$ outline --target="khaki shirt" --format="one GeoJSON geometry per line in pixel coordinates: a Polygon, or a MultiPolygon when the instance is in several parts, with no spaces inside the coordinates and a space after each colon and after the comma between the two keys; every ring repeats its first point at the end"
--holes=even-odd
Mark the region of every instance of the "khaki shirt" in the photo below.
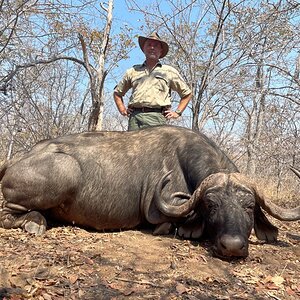
{"type": "Polygon", "coordinates": [[[132,88],[132,93],[128,105],[130,107],[154,107],[171,106],[171,90],[176,91],[182,99],[183,98],[191,93],[190,87],[185,82],[176,69],[170,66],[158,63],[150,73],[145,64],[140,65],[136,65],[126,71],[125,75],[115,88],[114,90],[118,95],[123,97],[128,90],[132,88]]]}

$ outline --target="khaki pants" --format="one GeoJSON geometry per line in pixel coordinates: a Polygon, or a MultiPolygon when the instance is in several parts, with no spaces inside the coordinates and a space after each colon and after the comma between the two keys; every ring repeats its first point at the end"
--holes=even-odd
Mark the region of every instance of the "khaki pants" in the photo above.
{"type": "Polygon", "coordinates": [[[165,125],[167,120],[160,112],[134,112],[130,115],[128,123],[128,131],[138,130],[144,128],[152,126],[165,125]]]}

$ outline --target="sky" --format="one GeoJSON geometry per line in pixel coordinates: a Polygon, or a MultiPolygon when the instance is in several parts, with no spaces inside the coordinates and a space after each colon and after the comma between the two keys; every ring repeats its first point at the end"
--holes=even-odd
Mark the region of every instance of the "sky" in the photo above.
{"type": "MultiPolygon", "coordinates": [[[[143,35],[144,33],[139,31],[140,26],[143,24],[142,16],[136,12],[129,11],[127,6],[126,4],[126,0],[115,0],[114,4],[113,17],[114,18],[113,25],[113,31],[118,30],[121,26],[126,24],[130,27],[133,28],[133,35],[143,35]]],[[[136,61],[133,63],[136,63],[142,60],[143,62],[144,57],[143,53],[139,49],[137,41],[136,42],[137,47],[130,54],[130,61],[136,61]]],[[[143,5],[147,3],[149,1],[143,1],[143,5]]]]}
{"type": "MultiPolygon", "coordinates": [[[[141,35],[145,35],[145,32],[140,32],[140,28],[143,23],[142,15],[136,12],[129,11],[126,4],[126,0],[114,0],[113,18],[112,33],[116,33],[119,29],[125,25],[133,29],[132,36],[141,35]]],[[[142,63],[144,60],[144,54],[140,49],[138,45],[138,41],[139,40],[135,39],[136,46],[129,54],[129,58],[124,60],[120,61],[118,65],[118,68],[113,71],[114,74],[113,79],[108,80],[106,83],[106,89],[111,90],[121,78],[127,69],[136,64],[142,63]]],[[[150,1],[143,1],[143,6],[150,1]]]]}

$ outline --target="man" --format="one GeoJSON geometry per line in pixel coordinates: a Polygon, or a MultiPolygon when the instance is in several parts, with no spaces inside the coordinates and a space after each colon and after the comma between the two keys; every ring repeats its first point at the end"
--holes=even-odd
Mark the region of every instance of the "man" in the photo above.
{"type": "Polygon", "coordinates": [[[169,48],[168,44],[161,39],[156,32],[147,37],[139,36],[138,41],[141,49],[145,55],[145,62],[141,65],[136,65],[127,70],[123,78],[114,89],[114,99],[118,109],[121,114],[129,117],[128,130],[136,130],[147,127],[166,124],[167,120],[179,118],[188,104],[192,96],[190,88],[181,77],[176,69],[170,66],[161,64],[159,59],[165,57],[168,52],[169,48]],[[171,92],[172,90],[177,92],[181,98],[177,108],[173,111],[171,108],[171,92]],[[124,105],[123,97],[130,88],[133,91],[128,104],[128,108],[124,105]]]}

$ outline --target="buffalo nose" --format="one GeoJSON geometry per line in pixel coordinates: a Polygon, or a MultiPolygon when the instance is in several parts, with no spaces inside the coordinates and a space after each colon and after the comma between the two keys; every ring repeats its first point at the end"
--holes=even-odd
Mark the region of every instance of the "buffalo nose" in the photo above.
{"type": "Polygon", "coordinates": [[[233,257],[231,256],[242,257],[246,257],[248,254],[248,244],[246,240],[242,237],[237,235],[234,236],[226,234],[221,236],[218,243],[217,250],[222,256],[228,256],[233,257]]]}

